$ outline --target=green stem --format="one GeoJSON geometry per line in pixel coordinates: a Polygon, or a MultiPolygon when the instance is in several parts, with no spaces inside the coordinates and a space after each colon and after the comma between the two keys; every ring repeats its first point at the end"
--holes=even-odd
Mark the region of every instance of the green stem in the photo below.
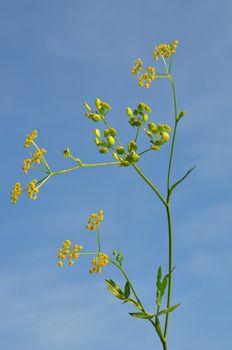
{"type": "Polygon", "coordinates": [[[175,85],[173,80],[172,77],[169,77],[169,78],[171,82],[173,94],[174,104],[175,122],[174,131],[172,141],[170,156],[168,168],[167,186],[167,191],[169,195],[170,185],[170,181],[172,164],[174,149],[175,141],[176,137],[177,125],[178,125],[177,116],[178,112],[177,111],[177,105],[176,98],[175,85]]]}
{"type": "MultiPolygon", "coordinates": [[[[170,208],[170,204],[168,203],[166,207],[167,216],[168,220],[168,232],[169,250],[169,254],[168,252],[169,258],[169,270],[168,289],[167,303],[167,307],[168,309],[171,305],[171,301],[172,285],[172,281],[173,261],[173,251],[172,232],[172,221],[170,208]]],[[[167,337],[168,327],[169,317],[169,313],[167,313],[166,316],[165,320],[164,337],[165,338],[167,337]]]]}
{"type": "Polygon", "coordinates": [[[98,251],[100,254],[101,250],[101,245],[100,236],[100,232],[98,228],[96,228],[98,240],[98,251]]]}
{"type": "MultiPolygon", "coordinates": [[[[168,222],[168,233],[169,251],[168,256],[169,254],[169,264],[168,262],[169,269],[168,290],[167,303],[167,307],[168,309],[171,305],[172,282],[173,260],[173,250],[172,227],[172,221],[170,205],[170,200],[171,192],[170,190],[171,186],[170,182],[171,178],[171,173],[173,157],[175,142],[176,138],[176,134],[178,122],[177,119],[177,106],[175,86],[174,81],[170,75],[168,77],[171,82],[173,95],[174,104],[175,122],[174,131],[173,135],[171,148],[168,168],[167,183],[167,201],[166,210],[168,222]]],[[[167,338],[168,330],[169,317],[169,313],[167,313],[166,316],[165,321],[164,336],[165,340],[167,338]]]]}
{"type": "Polygon", "coordinates": [[[143,179],[152,189],[156,194],[161,201],[162,201],[165,206],[167,205],[167,204],[165,200],[160,193],[156,188],[148,179],[142,172],[135,163],[132,163],[132,165],[134,168],[139,174],[143,179]]]}
{"type": "Polygon", "coordinates": [[[77,165],[73,167],[59,171],[52,172],[52,176],[58,175],[69,172],[82,167],[96,167],[112,165],[120,165],[120,162],[105,162],[103,163],[92,163],[86,164],[82,163],[81,165],[77,165]]]}

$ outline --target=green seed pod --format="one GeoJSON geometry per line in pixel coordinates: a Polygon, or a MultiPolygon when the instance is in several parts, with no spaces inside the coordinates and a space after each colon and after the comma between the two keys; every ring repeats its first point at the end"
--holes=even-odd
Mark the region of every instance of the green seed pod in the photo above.
{"type": "Polygon", "coordinates": [[[125,150],[123,146],[119,146],[116,148],[116,152],[119,154],[124,154],[125,152],[125,150]]]}
{"type": "Polygon", "coordinates": [[[153,145],[158,146],[159,146],[163,145],[164,141],[162,140],[155,140],[157,141],[153,142],[153,145]]]}
{"type": "Polygon", "coordinates": [[[84,106],[90,111],[91,111],[91,107],[86,103],[88,102],[84,102],[84,106]]]}
{"type": "Polygon", "coordinates": [[[139,155],[137,153],[133,152],[132,152],[130,156],[132,162],[137,162],[139,159],[139,155]]]}
{"type": "Polygon", "coordinates": [[[100,122],[102,118],[101,116],[95,113],[94,113],[90,115],[91,119],[95,122],[100,122]]]}
{"type": "Polygon", "coordinates": [[[152,110],[151,109],[148,105],[144,104],[144,111],[148,113],[149,114],[150,114],[152,110]]]}
{"type": "Polygon", "coordinates": [[[114,152],[113,154],[112,152],[112,155],[118,162],[119,158],[118,154],[114,152]]]}
{"type": "Polygon", "coordinates": [[[138,110],[141,112],[144,110],[145,104],[142,102],[140,102],[138,106],[138,110]]]}
{"type": "Polygon", "coordinates": [[[141,120],[137,120],[135,121],[134,122],[134,126],[138,127],[142,125],[142,121],[141,120]]]}
{"type": "Polygon", "coordinates": [[[137,150],[138,147],[136,142],[133,140],[132,139],[128,145],[128,151],[130,152],[134,150],[137,150]]]}
{"type": "Polygon", "coordinates": [[[156,133],[157,132],[157,128],[155,124],[150,122],[148,124],[148,128],[152,133],[156,133]]]}
{"type": "Polygon", "coordinates": [[[101,133],[99,129],[95,129],[94,132],[94,134],[98,137],[96,138],[101,138],[101,133]]]}
{"type": "Polygon", "coordinates": [[[114,137],[115,135],[116,137],[117,133],[116,129],[112,128],[109,129],[109,134],[114,137]]]}
{"type": "Polygon", "coordinates": [[[107,137],[107,141],[109,145],[109,146],[113,146],[115,144],[115,140],[112,136],[108,136],[110,137],[107,137]]]}
{"type": "Polygon", "coordinates": [[[133,115],[132,109],[129,107],[127,107],[126,110],[127,115],[130,117],[133,115]]]}
{"type": "Polygon", "coordinates": [[[165,143],[166,142],[169,140],[169,134],[166,132],[162,132],[161,135],[165,143]]]}
{"type": "Polygon", "coordinates": [[[120,161],[121,165],[126,167],[130,165],[130,162],[129,162],[125,160],[121,159],[120,161]]]}
{"type": "Polygon", "coordinates": [[[150,149],[155,150],[160,150],[160,147],[155,145],[154,145],[150,147],[152,148],[150,149]]]}
{"type": "Polygon", "coordinates": [[[153,138],[153,136],[151,132],[150,131],[146,131],[146,135],[150,137],[151,138],[153,138]]]}
{"type": "Polygon", "coordinates": [[[163,128],[166,132],[170,133],[172,130],[170,126],[166,124],[163,124],[163,128]]]}
{"type": "Polygon", "coordinates": [[[104,135],[106,138],[109,134],[109,129],[105,129],[104,131],[104,135]]]}
{"type": "Polygon", "coordinates": [[[98,110],[101,108],[101,100],[98,98],[96,98],[95,101],[95,105],[98,110]]]}
{"type": "Polygon", "coordinates": [[[103,154],[107,153],[109,151],[107,147],[101,147],[100,149],[99,147],[99,152],[103,154]]]}
{"type": "Polygon", "coordinates": [[[72,154],[71,153],[69,148],[65,148],[63,151],[63,155],[64,157],[68,157],[72,154]]]}
{"type": "Polygon", "coordinates": [[[95,138],[94,141],[97,146],[101,145],[100,144],[100,142],[99,138],[95,138]]]}
{"type": "Polygon", "coordinates": [[[143,116],[143,120],[144,122],[148,122],[149,118],[148,115],[143,113],[142,116],[143,116]]]}
{"type": "Polygon", "coordinates": [[[101,102],[101,107],[105,110],[110,110],[111,108],[111,107],[108,103],[104,102],[101,102]]]}

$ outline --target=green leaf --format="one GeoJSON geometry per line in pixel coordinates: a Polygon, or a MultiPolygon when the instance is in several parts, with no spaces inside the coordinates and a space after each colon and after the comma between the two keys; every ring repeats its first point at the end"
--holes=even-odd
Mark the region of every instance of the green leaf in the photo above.
{"type": "Polygon", "coordinates": [[[158,315],[167,314],[173,311],[181,305],[181,303],[177,303],[179,304],[176,304],[168,308],[161,310],[158,314],[158,315]]]}
{"type": "Polygon", "coordinates": [[[187,114],[185,110],[182,111],[177,115],[176,120],[178,123],[179,121],[183,116],[187,114]]]}
{"type": "Polygon", "coordinates": [[[171,186],[169,196],[173,191],[180,183],[186,179],[195,168],[197,166],[192,166],[181,179],[176,182],[171,186]]]}
{"type": "Polygon", "coordinates": [[[161,297],[163,297],[165,290],[166,289],[169,277],[169,274],[166,274],[164,277],[162,282],[160,286],[161,297]]]}
{"type": "Polygon", "coordinates": [[[156,285],[158,290],[160,290],[161,283],[162,273],[162,269],[161,265],[160,265],[157,272],[157,276],[156,285]]]}
{"type": "Polygon", "coordinates": [[[151,319],[155,316],[153,314],[147,313],[143,313],[137,312],[139,313],[128,313],[133,317],[143,319],[151,319]]]}
{"type": "Polygon", "coordinates": [[[129,298],[127,301],[131,303],[131,304],[135,306],[141,310],[142,310],[142,307],[139,302],[138,302],[134,300],[129,298]]]}
{"type": "Polygon", "coordinates": [[[127,299],[122,291],[116,284],[113,280],[105,280],[105,283],[106,281],[108,291],[112,293],[113,295],[121,300],[123,300],[127,299]]]}
{"type": "Polygon", "coordinates": [[[129,298],[130,294],[130,285],[129,281],[127,281],[124,288],[124,294],[126,298],[129,298]]]}

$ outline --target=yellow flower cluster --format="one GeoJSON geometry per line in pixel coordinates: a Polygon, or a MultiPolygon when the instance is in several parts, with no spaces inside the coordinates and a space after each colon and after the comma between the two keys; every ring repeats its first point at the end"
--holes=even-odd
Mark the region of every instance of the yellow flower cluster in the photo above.
{"type": "Polygon", "coordinates": [[[25,175],[26,174],[27,174],[30,167],[31,163],[32,160],[28,158],[29,159],[25,159],[24,162],[22,169],[25,175]]]}
{"type": "Polygon", "coordinates": [[[135,62],[133,67],[132,69],[132,73],[133,75],[137,75],[138,81],[138,85],[140,86],[144,86],[144,84],[146,88],[149,88],[151,83],[155,78],[155,71],[154,67],[149,66],[144,72],[143,66],[143,62],[139,57],[135,62]]]}
{"type": "Polygon", "coordinates": [[[92,267],[89,271],[89,273],[100,273],[102,271],[101,267],[106,266],[108,264],[109,260],[109,258],[107,254],[103,253],[99,253],[98,257],[94,258],[92,261],[92,267]]]}
{"type": "Polygon", "coordinates": [[[145,87],[148,88],[150,87],[151,83],[155,78],[155,71],[154,67],[149,66],[146,71],[142,74],[138,76],[138,85],[142,87],[145,83],[145,87]]]}
{"type": "Polygon", "coordinates": [[[34,140],[37,136],[37,130],[33,130],[28,136],[27,134],[27,138],[25,142],[24,147],[28,148],[30,145],[34,140]]]}
{"type": "Polygon", "coordinates": [[[174,40],[173,43],[169,44],[161,44],[155,47],[154,52],[153,50],[153,55],[155,60],[158,60],[159,56],[164,56],[162,57],[167,58],[174,54],[177,46],[178,45],[178,41],[176,40],[174,40]]]}
{"type": "Polygon", "coordinates": [[[32,156],[31,162],[33,162],[37,164],[40,164],[41,158],[47,151],[43,148],[39,149],[37,149],[35,153],[32,156]]]}
{"type": "Polygon", "coordinates": [[[134,65],[132,69],[132,74],[134,75],[138,75],[138,74],[143,68],[142,69],[143,64],[143,61],[139,58],[137,60],[136,58],[134,65]]]}
{"type": "Polygon", "coordinates": [[[91,231],[97,230],[96,229],[101,223],[101,222],[104,218],[103,211],[101,210],[100,209],[98,213],[95,213],[91,214],[88,220],[88,223],[86,227],[88,229],[91,231]]]}
{"type": "Polygon", "coordinates": [[[13,189],[11,193],[11,203],[14,204],[17,202],[18,197],[22,194],[22,190],[21,185],[19,182],[16,182],[13,189]]]}
{"type": "Polygon", "coordinates": [[[58,255],[58,259],[62,259],[58,261],[58,266],[62,266],[63,264],[63,259],[64,261],[67,257],[69,260],[69,264],[71,267],[74,263],[74,261],[73,260],[78,258],[78,254],[83,248],[82,246],[75,244],[72,249],[72,244],[70,240],[66,240],[63,244],[61,249],[59,249],[58,255]]]}
{"type": "Polygon", "coordinates": [[[28,184],[27,191],[30,198],[30,199],[35,200],[37,198],[37,194],[39,190],[36,186],[37,182],[37,180],[35,179],[33,180],[28,184]]]}

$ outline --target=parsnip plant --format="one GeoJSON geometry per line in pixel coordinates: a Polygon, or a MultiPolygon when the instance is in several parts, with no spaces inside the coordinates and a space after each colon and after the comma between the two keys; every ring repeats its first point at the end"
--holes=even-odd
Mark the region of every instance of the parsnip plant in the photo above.
{"type": "Polygon", "coordinates": [[[35,151],[23,163],[23,173],[27,174],[33,170],[38,172],[41,176],[39,180],[35,178],[23,189],[18,181],[11,192],[11,202],[15,203],[24,192],[28,193],[30,199],[35,200],[41,187],[49,180],[56,176],[87,167],[115,166],[123,168],[131,166],[151,189],[160,202],[166,212],[168,231],[168,271],[163,275],[162,266],[157,267],[156,286],[156,294],[155,307],[145,308],[124,268],[122,252],[114,250],[111,256],[101,250],[101,235],[100,228],[104,217],[102,209],[90,215],[87,225],[87,229],[96,232],[97,247],[95,252],[84,251],[81,245],[65,240],[58,252],[58,266],[62,267],[66,260],[71,267],[82,256],[92,256],[92,263],[89,273],[100,273],[103,266],[110,264],[120,271],[124,280],[123,287],[119,287],[117,283],[112,279],[105,280],[108,289],[113,295],[124,303],[130,303],[136,310],[129,315],[144,320],[152,325],[159,338],[164,350],[168,349],[167,341],[170,313],[180,306],[180,302],[174,306],[171,301],[172,297],[172,283],[174,266],[173,264],[171,200],[173,192],[180,183],[186,179],[194,168],[190,168],[177,182],[172,182],[172,164],[177,131],[179,124],[186,112],[177,109],[176,93],[174,80],[171,74],[172,58],[178,44],[176,40],[170,44],[162,44],[155,47],[153,55],[155,61],[161,60],[163,68],[161,74],[152,66],[144,67],[143,61],[138,57],[131,72],[137,77],[139,86],[149,88],[152,82],[159,79],[166,79],[170,82],[173,94],[174,114],[174,124],[173,129],[167,124],[154,123],[150,106],[143,102],[137,103],[135,107],[126,107],[126,113],[129,124],[134,130],[134,137],[128,141],[127,145],[122,144],[116,129],[108,120],[108,115],[111,109],[109,104],[97,98],[93,108],[87,102],[83,103],[86,109],[85,116],[100,127],[94,129],[94,141],[101,154],[111,153],[113,158],[111,162],[93,163],[86,163],[72,154],[69,148],[64,149],[63,154],[65,158],[71,158],[74,163],[72,167],[57,171],[53,170],[46,160],[46,150],[36,143],[37,131],[33,131],[28,135],[24,145],[26,148],[33,147],[35,151]],[[162,151],[169,142],[169,160],[167,165],[166,188],[165,195],[159,191],[156,185],[151,182],[139,167],[139,160],[147,153],[162,151]],[[148,140],[145,145],[139,143],[139,135],[144,132],[148,140]]]}

